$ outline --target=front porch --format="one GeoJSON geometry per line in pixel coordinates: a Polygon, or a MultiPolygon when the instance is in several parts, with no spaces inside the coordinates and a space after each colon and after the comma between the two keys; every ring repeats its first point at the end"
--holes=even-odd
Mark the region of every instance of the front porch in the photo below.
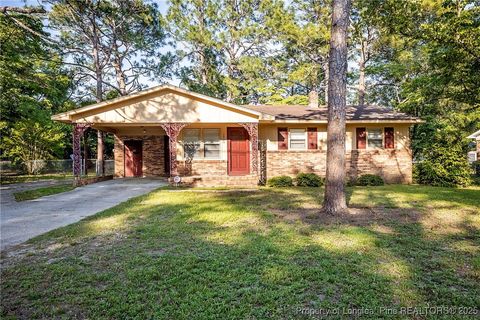
{"type": "Polygon", "coordinates": [[[254,186],[258,184],[258,125],[254,123],[211,123],[207,124],[191,123],[163,123],[158,125],[118,126],[111,131],[114,135],[115,178],[132,177],[170,177],[173,184],[173,177],[180,176],[182,185],[209,187],[214,186],[254,186]]]}

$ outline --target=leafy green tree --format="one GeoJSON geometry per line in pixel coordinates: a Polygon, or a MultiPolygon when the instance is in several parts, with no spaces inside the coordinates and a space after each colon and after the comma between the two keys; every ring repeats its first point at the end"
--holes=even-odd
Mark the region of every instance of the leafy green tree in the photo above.
{"type": "Polygon", "coordinates": [[[65,136],[59,126],[52,123],[49,125],[44,122],[38,122],[30,120],[21,120],[16,123],[3,141],[6,148],[6,155],[12,160],[21,162],[25,165],[28,174],[35,174],[37,169],[35,161],[40,160],[47,160],[61,155],[65,136]]]}
{"type": "MultiPolygon", "coordinates": [[[[53,7],[49,15],[50,27],[58,31],[60,35],[58,42],[66,61],[76,78],[76,92],[80,99],[95,97],[96,102],[104,101],[107,88],[117,90],[120,95],[126,95],[143,87],[139,81],[144,77],[153,77],[164,80],[166,73],[169,55],[160,54],[160,50],[165,43],[165,34],[161,17],[156,4],[141,0],[45,0],[53,7]]],[[[103,174],[104,144],[104,134],[98,130],[97,135],[97,157],[98,163],[97,174],[103,174]]]]}
{"type": "Polygon", "coordinates": [[[274,23],[276,39],[281,46],[274,65],[275,75],[277,79],[274,83],[274,89],[277,94],[273,94],[269,102],[289,103],[293,102],[304,104],[308,101],[314,106],[319,103],[313,99],[320,96],[320,103],[327,103],[328,77],[328,55],[330,34],[331,12],[331,0],[316,1],[312,0],[293,0],[283,11],[277,10],[277,15],[274,23]]]}
{"type": "Polygon", "coordinates": [[[100,15],[108,40],[109,48],[102,48],[103,51],[111,50],[111,60],[106,69],[108,79],[114,78],[116,82],[115,88],[122,96],[145,87],[141,84],[141,79],[148,78],[163,81],[170,76],[170,67],[173,57],[170,53],[160,53],[160,49],[166,45],[166,32],[163,18],[159,12],[157,4],[141,0],[124,0],[120,1],[105,1],[105,5],[99,8],[106,13],[100,15]]]}
{"type": "MultiPolygon", "coordinates": [[[[468,140],[464,138],[477,129],[480,122],[480,58],[480,3],[476,1],[461,0],[453,1],[442,1],[438,0],[402,3],[390,0],[386,1],[370,1],[368,11],[376,17],[375,22],[390,33],[389,48],[380,54],[370,69],[373,78],[379,84],[373,92],[377,99],[400,110],[424,119],[427,123],[414,126],[412,133],[412,145],[415,158],[420,161],[434,161],[453,172],[466,172],[462,169],[467,166],[466,153],[468,149],[468,140]],[[455,151],[455,163],[457,170],[451,166],[451,158],[432,155],[432,149],[440,146],[455,151]]],[[[438,175],[442,171],[434,170],[438,175]]]]}
{"type": "Polygon", "coordinates": [[[188,65],[184,65],[178,69],[177,74],[183,84],[187,86],[190,90],[222,98],[226,97],[226,87],[224,83],[224,77],[221,73],[221,68],[222,60],[217,45],[215,28],[217,19],[217,14],[219,2],[211,0],[195,0],[191,1],[179,0],[171,0],[166,17],[169,33],[178,45],[176,53],[178,62],[188,62],[188,65]]]}
{"type": "Polygon", "coordinates": [[[423,184],[427,184],[437,186],[449,187],[460,186],[464,187],[470,185],[472,181],[471,178],[473,171],[471,167],[467,161],[465,161],[466,156],[464,151],[459,144],[451,144],[447,145],[443,143],[438,143],[434,142],[428,150],[424,152],[424,157],[423,161],[415,165],[414,175],[417,182],[423,184]]]}
{"type": "Polygon", "coordinates": [[[259,88],[264,88],[271,76],[266,64],[271,50],[274,46],[272,22],[277,10],[284,5],[279,1],[269,1],[251,0],[245,1],[227,0],[192,1],[176,0],[172,2],[167,16],[172,36],[182,46],[177,53],[179,60],[188,59],[189,65],[181,68],[179,74],[183,82],[191,89],[197,89],[205,93],[212,93],[216,96],[237,103],[248,103],[260,100],[259,88]]]}
{"type": "MultiPolygon", "coordinates": [[[[22,132],[28,135],[28,130],[21,131],[21,127],[13,127],[18,123],[24,123],[28,120],[41,126],[49,127],[53,124],[49,118],[52,114],[70,109],[72,105],[69,99],[69,95],[71,83],[69,74],[63,68],[63,62],[61,58],[52,47],[50,42],[45,40],[49,35],[44,31],[41,16],[30,14],[30,10],[25,10],[19,10],[0,14],[0,114],[1,154],[4,159],[13,154],[11,149],[14,145],[7,143],[6,139],[13,134],[17,135],[22,132]]],[[[45,152],[54,154],[53,150],[57,150],[61,144],[56,140],[45,146],[45,152]]],[[[68,133],[64,131],[64,137],[68,133]]]]}

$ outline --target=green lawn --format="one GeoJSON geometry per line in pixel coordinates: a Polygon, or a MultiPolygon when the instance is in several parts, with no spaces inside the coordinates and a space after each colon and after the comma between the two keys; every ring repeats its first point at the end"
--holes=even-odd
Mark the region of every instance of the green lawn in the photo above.
{"type": "Polygon", "coordinates": [[[63,185],[58,185],[38,188],[14,193],[15,201],[23,201],[35,199],[41,197],[60,193],[72,190],[76,188],[70,184],[61,184],[63,185]]]}
{"type": "MultiPolygon", "coordinates": [[[[34,251],[4,260],[1,288],[2,315],[24,318],[62,318],[216,319],[313,318],[305,314],[340,308],[367,308],[377,313],[368,318],[389,318],[379,308],[441,306],[479,308],[480,301],[480,188],[454,189],[417,186],[387,186],[383,187],[356,187],[349,190],[348,198],[353,214],[340,217],[318,216],[322,189],[298,188],[251,191],[176,191],[161,189],[131,200],[75,224],[55,230],[31,241],[34,251]]],[[[443,318],[435,315],[427,316],[397,315],[392,318],[443,318]]],[[[444,318],[466,318],[458,315],[444,318]]],[[[328,318],[346,318],[337,315],[328,318]]]]}

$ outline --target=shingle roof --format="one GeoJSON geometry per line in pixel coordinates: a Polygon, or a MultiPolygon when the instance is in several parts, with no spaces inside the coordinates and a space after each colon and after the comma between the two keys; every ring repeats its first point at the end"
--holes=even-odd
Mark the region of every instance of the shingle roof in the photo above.
{"type": "MultiPolygon", "coordinates": [[[[314,109],[304,105],[245,105],[244,107],[270,115],[275,116],[275,120],[327,120],[328,109],[325,105],[314,109]]],[[[396,121],[400,120],[416,122],[421,120],[420,119],[389,108],[375,105],[357,106],[347,106],[346,120],[363,120],[367,121],[382,120],[392,120],[396,121]]]]}

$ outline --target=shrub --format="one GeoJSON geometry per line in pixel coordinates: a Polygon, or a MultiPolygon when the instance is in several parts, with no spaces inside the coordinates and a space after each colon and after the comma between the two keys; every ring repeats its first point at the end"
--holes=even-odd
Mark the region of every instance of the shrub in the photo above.
{"type": "Polygon", "coordinates": [[[306,187],[319,187],[323,185],[324,183],[323,178],[314,173],[299,173],[296,177],[295,181],[297,186],[306,187]]]}
{"type": "Polygon", "coordinates": [[[423,161],[415,165],[414,175],[417,183],[435,186],[451,187],[458,186],[467,186],[471,184],[471,175],[473,171],[468,162],[466,155],[460,147],[454,146],[445,147],[437,144],[431,147],[431,149],[423,161]]]}
{"type": "Polygon", "coordinates": [[[291,177],[287,176],[278,176],[272,178],[267,181],[267,185],[270,187],[289,187],[293,186],[293,180],[291,177]]]}
{"type": "Polygon", "coordinates": [[[379,186],[384,185],[384,181],[383,178],[377,175],[371,174],[364,174],[366,175],[361,175],[356,181],[356,185],[361,186],[379,186]]]}

